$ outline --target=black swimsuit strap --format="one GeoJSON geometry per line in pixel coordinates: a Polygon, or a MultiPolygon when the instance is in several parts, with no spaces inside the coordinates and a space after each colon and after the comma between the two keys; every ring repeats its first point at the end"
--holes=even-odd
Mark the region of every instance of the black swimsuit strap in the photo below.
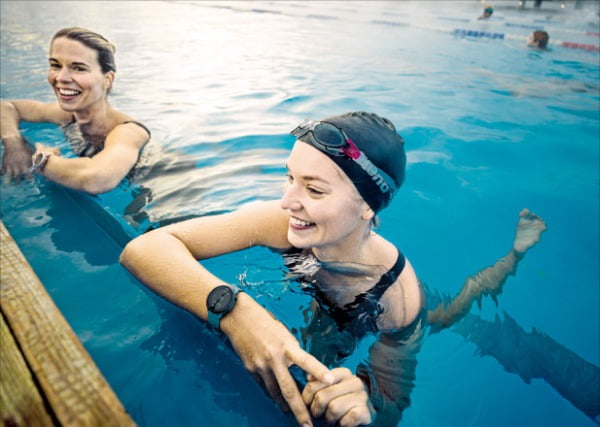
{"type": "Polygon", "coordinates": [[[387,289],[394,283],[405,267],[406,259],[404,255],[398,250],[398,257],[391,269],[381,276],[380,280],[370,289],[356,296],[354,300],[343,307],[346,308],[352,308],[357,306],[367,300],[376,301],[378,302],[387,289]]]}
{"type": "Polygon", "coordinates": [[[144,125],[141,123],[137,121],[132,120],[126,121],[125,121],[119,124],[125,124],[132,123],[137,125],[144,129],[148,134],[150,138],[151,137],[151,133],[149,129],[144,125]]]}

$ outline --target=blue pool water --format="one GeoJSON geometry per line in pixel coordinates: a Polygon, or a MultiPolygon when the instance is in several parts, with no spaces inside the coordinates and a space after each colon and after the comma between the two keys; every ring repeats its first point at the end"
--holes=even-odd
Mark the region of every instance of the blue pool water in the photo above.
{"type": "MultiPolygon", "coordinates": [[[[138,181],[94,199],[39,180],[1,185],[0,216],[71,325],[136,422],[142,426],[176,425],[253,426],[293,424],[261,391],[222,338],[213,335],[197,320],[145,290],[117,263],[121,247],[128,238],[171,219],[231,210],[250,200],[275,198],[281,193],[284,160],[293,140],[286,133],[305,117],[317,118],[352,110],[370,110],[390,118],[406,141],[408,153],[407,180],[391,207],[382,212],[380,233],[403,249],[423,281],[443,294],[456,294],[466,277],[495,262],[509,250],[518,213],[525,206],[544,218],[549,226],[541,241],[524,259],[516,276],[509,279],[497,307],[489,299],[471,312],[487,320],[510,319],[526,333],[536,330],[588,362],[600,365],[599,222],[600,69],[598,51],[561,47],[559,40],[598,46],[598,3],[560,9],[559,2],[544,2],[543,10],[517,9],[512,2],[497,2],[492,20],[478,23],[481,2],[50,2],[1,1],[1,98],[53,99],[45,78],[48,42],[56,29],[73,25],[87,26],[105,35],[117,45],[117,78],[111,103],[150,126],[160,167],[138,181]],[[551,35],[551,51],[541,53],[524,47],[532,26],[543,26],[551,35]],[[502,38],[467,35],[467,31],[506,35],[502,38]]],[[[509,425],[588,426],[596,424],[541,378],[527,382],[482,350],[482,345],[451,330],[428,336],[419,355],[416,386],[402,426],[505,426],[509,425]]],[[[307,299],[281,286],[280,259],[266,251],[256,249],[208,261],[209,268],[228,281],[245,283],[249,292],[290,325],[296,324],[307,299]]],[[[26,125],[22,128],[30,141],[55,141],[66,149],[60,131],[50,125],[26,125]]],[[[507,358],[529,360],[518,348],[507,348],[507,358]]]]}

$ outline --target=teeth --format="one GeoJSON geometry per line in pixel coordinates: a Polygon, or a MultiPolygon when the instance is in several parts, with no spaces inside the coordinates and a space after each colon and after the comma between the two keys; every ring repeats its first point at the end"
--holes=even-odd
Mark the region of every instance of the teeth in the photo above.
{"type": "Polygon", "coordinates": [[[81,92],[76,90],[70,89],[66,89],[60,88],[62,89],[58,89],[58,91],[61,95],[68,96],[74,96],[79,94],[81,92]]]}
{"type": "Polygon", "coordinates": [[[290,217],[290,222],[294,225],[298,226],[303,227],[314,225],[314,223],[306,221],[294,217],[290,217]]]}

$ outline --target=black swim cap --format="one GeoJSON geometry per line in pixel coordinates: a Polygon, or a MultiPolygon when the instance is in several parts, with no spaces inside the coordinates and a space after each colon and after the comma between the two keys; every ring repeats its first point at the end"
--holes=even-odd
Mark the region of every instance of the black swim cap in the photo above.
{"type": "MultiPolygon", "coordinates": [[[[320,150],[339,166],[353,183],[361,196],[371,208],[376,213],[389,205],[395,192],[403,183],[405,176],[406,157],[403,138],[397,133],[395,127],[389,120],[372,113],[358,111],[330,117],[320,120],[324,122],[331,123],[343,131],[368,158],[375,166],[390,176],[397,187],[391,191],[384,192],[371,176],[355,161],[346,156],[336,156],[320,150]]],[[[298,139],[317,148],[313,142],[312,131],[298,139]]]]}

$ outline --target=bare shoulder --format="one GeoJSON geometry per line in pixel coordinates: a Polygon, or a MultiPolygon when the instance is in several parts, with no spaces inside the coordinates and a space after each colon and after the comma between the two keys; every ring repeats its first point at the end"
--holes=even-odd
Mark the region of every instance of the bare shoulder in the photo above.
{"type": "Polygon", "coordinates": [[[291,246],[287,238],[287,233],[289,222],[289,214],[281,208],[279,199],[269,201],[261,201],[249,203],[245,205],[237,211],[236,215],[242,220],[247,223],[246,227],[249,232],[254,235],[256,245],[266,246],[277,249],[285,249],[291,246]]]}
{"type": "Polygon", "coordinates": [[[381,302],[384,307],[384,311],[380,317],[379,324],[381,330],[394,330],[409,325],[416,319],[424,305],[424,297],[419,280],[410,262],[406,258],[406,263],[402,272],[393,285],[389,287],[381,298],[381,302]]]}
{"type": "Polygon", "coordinates": [[[108,134],[105,143],[106,148],[118,142],[124,142],[133,145],[137,149],[141,148],[150,138],[150,131],[142,124],[126,114],[119,112],[115,112],[113,119],[114,125],[108,134]]]}

